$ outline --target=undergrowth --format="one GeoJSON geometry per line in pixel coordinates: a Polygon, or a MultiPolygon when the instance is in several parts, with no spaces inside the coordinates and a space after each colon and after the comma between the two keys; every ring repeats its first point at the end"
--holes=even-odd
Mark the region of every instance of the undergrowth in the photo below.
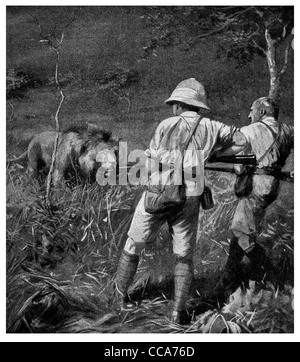
{"type": "Polygon", "coordinates": [[[280,208],[274,204],[274,213],[267,216],[260,240],[279,267],[282,285],[274,285],[267,282],[262,286],[252,281],[246,291],[239,289],[230,298],[223,309],[210,299],[210,293],[221,274],[229,250],[228,225],[236,204],[236,200],[232,191],[234,179],[232,175],[210,172],[207,176],[208,184],[213,185],[215,206],[213,210],[200,213],[198,239],[194,260],[195,278],[188,303],[192,321],[186,325],[178,325],[170,322],[169,316],[172,308],[173,290],[172,270],[173,266],[172,244],[167,228],[163,228],[154,244],[145,247],[131,293],[139,304],[132,313],[120,311],[118,295],[114,292],[114,278],[120,252],[124,245],[135,206],[143,190],[140,186],[120,186],[78,185],[71,189],[67,187],[52,192],[53,209],[45,208],[44,190],[25,173],[22,165],[16,164],[7,168],[7,333],[289,333],[293,332],[293,281],[287,276],[293,268],[293,210],[289,208],[283,216],[280,208]]]}

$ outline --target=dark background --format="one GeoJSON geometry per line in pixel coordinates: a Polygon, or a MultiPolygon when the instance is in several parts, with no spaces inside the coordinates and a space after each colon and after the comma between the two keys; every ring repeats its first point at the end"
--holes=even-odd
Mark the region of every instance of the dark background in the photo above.
{"type": "MultiPolygon", "coordinates": [[[[241,64],[236,58],[226,56],[220,52],[213,36],[208,38],[186,51],[177,46],[162,48],[150,57],[143,58],[143,49],[149,42],[152,33],[143,16],[149,8],[130,6],[118,7],[114,6],[104,7],[12,7],[7,9],[7,72],[21,82],[16,88],[9,84],[7,108],[7,130],[18,138],[31,137],[32,133],[55,126],[54,118],[59,102],[59,94],[55,81],[56,52],[46,43],[38,41],[53,32],[59,40],[63,30],[64,37],[60,50],[58,77],[64,92],[65,99],[59,115],[62,129],[71,124],[81,124],[87,121],[100,123],[105,127],[113,130],[126,140],[130,140],[139,146],[146,147],[158,122],[171,115],[170,109],[164,105],[164,101],[176,85],[184,78],[193,77],[204,83],[209,95],[213,118],[242,127],[248,123],[247,117],[251,105],[256,98],[267,95],[269,88],[269,76],[266,58],[256,54],[252,60],[241,64]],[[17,132],[20,128],[29,132],[17,132]]],[[[293,123],[294,96],[293,81],[293,51],[281,88],[281,106],[280,119],[288,123],[293,123]]]]}

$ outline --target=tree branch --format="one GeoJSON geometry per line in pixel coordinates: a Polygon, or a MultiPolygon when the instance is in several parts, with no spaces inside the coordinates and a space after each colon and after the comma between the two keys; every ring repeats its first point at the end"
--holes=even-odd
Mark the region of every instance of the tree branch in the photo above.
{"type": "Polygon", "coordinates": [[[252,39],[252,41],[255,47],[260,50],[266,55],[266,53],[267,53],[265,49],[256,42],[255,39],[252,39]]]}
{"type": "Polygon", "coordinates": [[[64,35],[64,30],[68,28],[76,19],[77,12],[80,10],[78,8],[74,13],[72,18],[63,28],[61,36],[61,37],[60,41],[55,34],[57,28],[57,24],[54,25],[54,29],[52,29],[52,32],[48,34],[43,34],[42,27],[40,22],[35,16],[30,13],[29,14],[33,19],[34,22],[38,25],[39,29],[39,35],[40,37],[39,42],[43,42],[47,43],[50,47],[54,47],[55,48],[60,45],[63,41],[64,35]],[[53,45],[53,38],[57,44],[58,45],[53,45]]]}
{"type": "Polygon", "coordinates": [[[249,7],[249,6],[244,9],[227,17],[227,19],[229,19],[233,18],[233,20],[235,20],[241,15],[251,10],[257,9],[254,7],[256,6],[251,6],[249,7]]]}
{"type": "Polygon", "coordinates": [[[39,20],[30,13],[28,14],[33,18],[34,22],[38,25],[39,29],[39,34],[41,38],[43,38],[42,33],[42,28],[40,23],[39,20]]]}
{"type": "Polygon", "coordinates": [[[246,12],[247,12],[256,8],[252,6],[251,7],[247,7],[247,8],[237,13],[233,14],[230,16],[228,16],[226,21],[223,25],[218,28],[204,34],[199,35],[190,41],[189,44],[194,44],[201,40],[201,39],[212,35],[220,32],[223,30],[235,21],[236,21],[237,18],[246,12]]]}
{"type": "Polygon", "coordinates": [[[77,12],[79,12],[79,9],[76,9],[74,13],[74,15],[72,19],[71,19],[69,23],[66,24],[68,25],[65,25],[64,29],[66,29],[74,22],[76,18],[77,12]]]}
{"type": "Polygon", "coordinates": [[[255,5],[254,10],[255,8],[255,13],[262,19],[264,14],[262,13],[264,12],[260,11],[255,5]]]}
{"type": "Polygon", "coordinates": [[[289,59],[289,54],[291,46],[291,42],[288,42],[288,43],[285,50],[285,54],[284,63],[279,75],[279,79],[281,79],[281,78],[285,72],[287,68],[289,59]]]}
{"type": "Polygon", "coordinates": [[[9,103],[11,107],[10,122],[12,122],[14,114],[14,106],[12,102],[10,100],[9,103]]]}

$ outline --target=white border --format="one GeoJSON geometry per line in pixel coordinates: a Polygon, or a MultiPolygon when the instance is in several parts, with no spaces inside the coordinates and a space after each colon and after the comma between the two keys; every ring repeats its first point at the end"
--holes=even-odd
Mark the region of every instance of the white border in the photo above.
{"type": "MultiPolygon", "coordinates": [[[[224,334],[220,335],[198,334],[174,334],[170,335],[166,334],[68,334],[36,334],[30,335],[24,334],[20,335],[6,334],[5,328],[6,324],[6,318],[5,314],[6,310],[6,270],[5,231],[5,207],[6,203],[5,192],[5,185],[6,181],[4,168],[6,155],[5,124],[5,94],[4,90],[5,78],[4,63],[1,73],[1,86],[2,114],[0,125],[3,139],[0,143],[1,150],[0,155],[2,168],[1,169],[1,183],[1,205],[3,209],[1,211],[1,225],[2,229],[1,254],[2,260],[0,264],[1,270],[0,289],[1,297],[0,301],[1,305],[0,320],[0,341],[11,342],[43,342],[47,341],[54,342],[109,342],[108,347],[116,342],[170,342],[174,343],[189,342],[278,342],[293,342],[300,341],[299,328],[299,310],[295,310],[295,334],[266,335],[264,334],[253,335],[247,334],[240,335],[232,334],[228,335],[224,334]]],[[[1,3],[1,8],[0,19],[2,26],[1,39],[6,51],[6,6],[18,5],[19,6],[31,5],[38,6],[88,5],[95,6],[118,6],[133,5],[137,6],[158,5],[249,5],[264,5],[268,6],[275,5],[291,5],[295,6],[295,30],[297,27],[297,23],[296,19],[299,19],[298,5],[296,1],[285,1],[284,4],[280,1],[265,1],[262,3],[255,1],[240,2],[234,1],[216,1],[218,2],[207,1],[191,1],[184,3],[181,1],[147,1],[141,0],[137,2],[129,1],[89,1],[83,2],[76,1],[68,2],[60,0],[54,0],[50,1],[6,1],[5,4],[1,3]]],[[[299,246],[295,244],[295,280],[298,282],[299,269],[297,261],[299,254],[299,246]]],[[[298,220],[298,192],[295,186],[295,220],[298,220]]],[[[295,306],[299,306],[299,290],[295,281],[295,306]]],[[[295,222],[295,243],[298,241],[298,228],[295,222]]],[[[296,101],[298,85],[295,80],[295,105],[297,105],[296,101]]],[[[299,119],[298,107],[295,107],[295,120],[299,119]]],[[[298,158],[298,150],[297,143],[295,143],[295,158],[298,158]]],[[[299,49],[299,44],[296,36],[295,41],[295,49],[299,49]]],[[[295,166],[296,180],[298,175],[297,166],[297,162],[295,162],[295,166]]],[[[294,80],[298,79],[296,66],[294,80]]],[[[296,133],[299,128],[296,121],[296,133]]],[[[3,61],[5,64],[5,56],[3,61]]]]}

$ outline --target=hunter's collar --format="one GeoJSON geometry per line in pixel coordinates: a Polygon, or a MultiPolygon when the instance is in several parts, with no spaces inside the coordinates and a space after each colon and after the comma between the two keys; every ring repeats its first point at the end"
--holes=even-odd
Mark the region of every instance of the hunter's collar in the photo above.
{"type": "Polygon", "coordinates": [[[185,117],[189,117],[194,118],[200,115],[196,112],[192,111],[186,111],[180,114],[182,115],[179,116],[185,117]]]}

